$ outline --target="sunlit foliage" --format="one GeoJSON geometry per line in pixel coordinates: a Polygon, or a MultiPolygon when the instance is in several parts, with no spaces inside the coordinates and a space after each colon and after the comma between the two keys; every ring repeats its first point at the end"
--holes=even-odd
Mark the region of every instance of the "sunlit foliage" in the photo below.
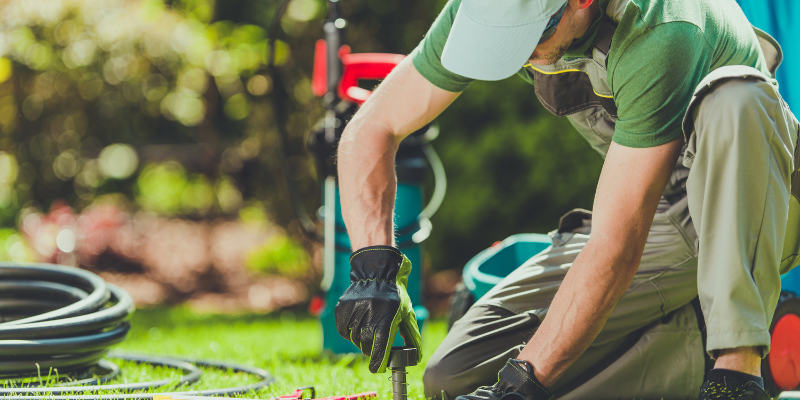
{"type": "MultiPolygon", "coordinates": [[[[56,199],[63,199],[79,213],[108,193],[120,193],[140,209],[165,217],[202,218],[234,218],[243,204],[261,203],[270,221],[289,228],[290,237],[300,237],[280,169],[272,108],[266,99],[280,83],[289,95],[286,105],[289,136],[289,175],[311,215],[321,202],[313,162],[304,150],[304,137],[324,112],[310,90],[314,42],[322,36],[321,21],[326,11],[324,0],[292,0],[281,22],[275,55],[284,79],[276,81],[266,73],[267,31],[279,1],[275,0],[8,0],[0,8],[0,226],[17,226],[21,210],[31,206],[45,212],[56,199]]],[[[572,207],[590,207],[601,160],[564,120],[555,119],[539,106],[531,86],[514,77],[499,83],[475,83],[439,118],[442,133],[433,145],[439,151],[449,178],[448,194],[433,221],[434,229],[425,244],[432,269],[459,268],[480,250],[510,234],[554,229],[561,214],[572,207]]],[[[341,0],[342,16],[347,19],[346,40],[355,53],[372,52],[409,53],[422,38],[446,0],[341,0]]]]}
{"type": "MultiPolygon", "coordinates": [[[[188,154],[188,163],[214,162],[221,152],[213,148],[219,136],[217,119],[243,120],[252,113],[252,95],[265,95],[270,89],[270,79],[257,73],[263,69],[267,54],[267,41],[263,27],[226,21],[212,21],[213,0],[183,0],[169,7],[160,1],[82,0],[49,2],[20,0],[5,3],[0,14],[0,151],[0,209],[6,223],[31,198],[46,207],[53,199],[64,198],[81,207],[89,204],[100,193],[127,189],[115,183],[133,177],[141,164],[176,157],[173,146],[207,144],[205,153],[188,154]],[[159,150],[152,145],[169,146],[159,150]]],[[[151,197],[164,196],[157,193],[142,194],[147,208],[177,212],[189,208],[202,214],[212,209],[224,212],[235,211],[239,189],[228,178],[219,176],[211,166],[204,177],[195,177],[183,195],[187,206],[153,205],[151,197]],[[213,186],[225,187],[227,203],[221,204],[213,200],[213,186]]],[[[288,46],[281,42],[277,48],[276,61],[279,65],[289,57],[288,46]]],[[[239,162],[255,156],[253,150],[235,153],[239,162]]],[[[240,130],[232,136],[244,136],[240,130]]],[[[259,138],[254,144],[258,152],[259,138]]]]}

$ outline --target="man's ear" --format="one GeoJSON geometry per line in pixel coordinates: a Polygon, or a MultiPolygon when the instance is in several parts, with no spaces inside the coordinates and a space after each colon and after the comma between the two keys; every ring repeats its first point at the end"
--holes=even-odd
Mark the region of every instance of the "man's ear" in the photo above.
{"type": "Polygon", "coordinates": [[[569,0],[569,6],[577,10],[584,9],[590,6],[594,1],[595,0],[569,0]]]}

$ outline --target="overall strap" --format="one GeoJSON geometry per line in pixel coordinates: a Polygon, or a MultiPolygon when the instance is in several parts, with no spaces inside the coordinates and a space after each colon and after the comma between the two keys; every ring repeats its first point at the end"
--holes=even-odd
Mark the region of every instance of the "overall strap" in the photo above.
{"type": "MultiPolygon", "coordinates": [[[[613,118],[617,117],[617,108],[612,96],[598,94],[594,89],[589,74],[585,69],[567,69],[552,71],[540,70],[527,63],[535,82],[535,93],[545,108],[557,116],[566,116],[593,107],[603,107],[613,118]]],[[[617,24],[609,18],[602,17],[598,31],[593,43],[593,58],[595,62],[607,69],[607,60],[612,40],[617,24]]]]}
{"type": "Polygon", "coordinates": [[[617,26],[610,18],[605,17],[601,19],[598,33],[593,45],[605,56],[605,61],[604,66],[607,67],[608,58],[608,54],[610,50],[612,39],[617,26]]]}

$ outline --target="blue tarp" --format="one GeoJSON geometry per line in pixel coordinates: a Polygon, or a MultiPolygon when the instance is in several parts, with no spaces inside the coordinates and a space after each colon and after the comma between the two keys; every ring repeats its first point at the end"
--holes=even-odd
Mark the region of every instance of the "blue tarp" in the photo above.
{"type": "Polygon", "coordinates": [[[783,62],[779,68],[777,74],[781,95],[792,109],[795,115],[799,115],[800,105],[800,0],[737,0],[752,25],[765,31],[775,38],[782,47],[784,56],[783,62]]]}

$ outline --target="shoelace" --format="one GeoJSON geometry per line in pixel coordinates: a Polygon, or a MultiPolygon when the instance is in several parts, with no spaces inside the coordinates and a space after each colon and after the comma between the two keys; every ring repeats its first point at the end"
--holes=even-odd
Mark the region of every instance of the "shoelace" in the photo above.
{"type": "Polygon", "coordinates": [[[736,400],[745,393],[745,389],[741,386],[731,389],[724,385],[720,383],[713,382],[709,382],[705,392],[705,397],[709,400],[736,400]]]}

